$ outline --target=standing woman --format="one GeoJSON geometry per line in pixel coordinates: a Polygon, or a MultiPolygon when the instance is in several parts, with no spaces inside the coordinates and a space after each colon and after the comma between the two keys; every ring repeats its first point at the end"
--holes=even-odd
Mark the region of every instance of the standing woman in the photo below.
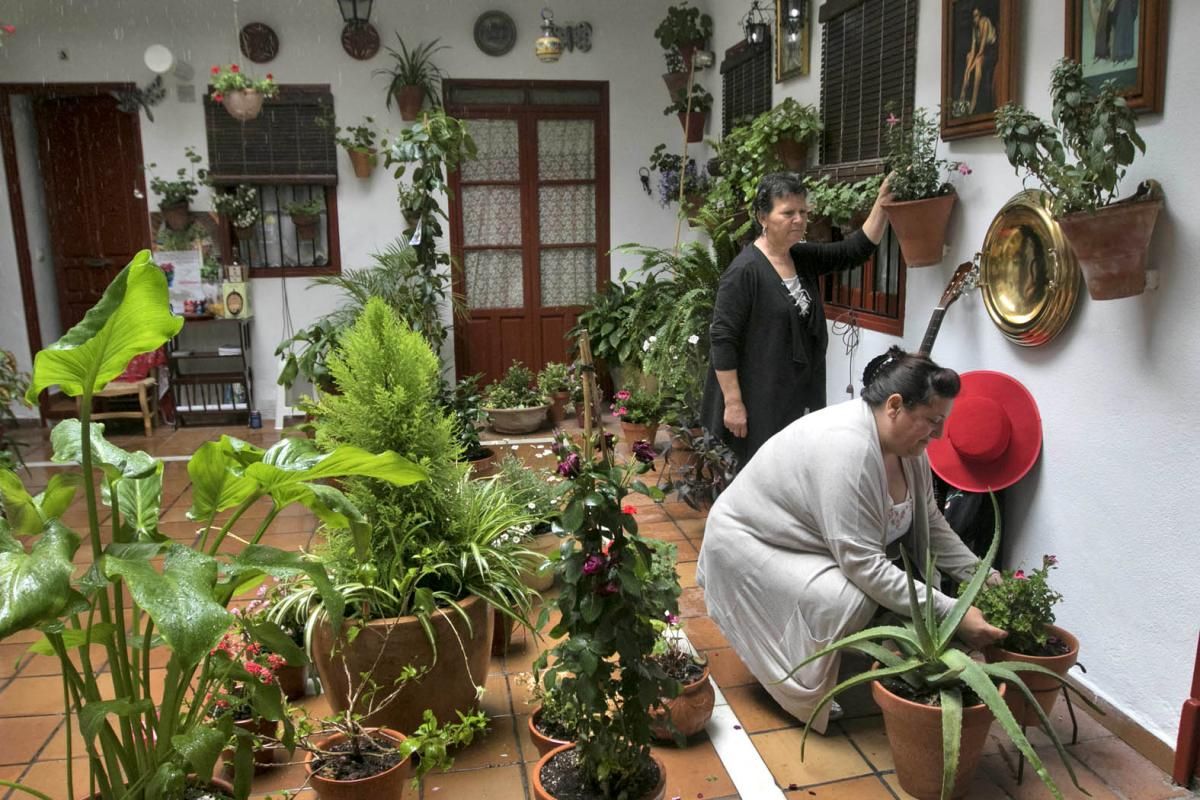
{"type": "Polygon", "coordinates": [[[752,208],[762,232],[724,271],[718,288],[711,327],[711,365],[703,398],[702,419],[706,428],[732,448],[741,469],[767,439],[804,414],[825,407],[825,358],[828,336],[818,281],[820,275],[860,265],[872,255],[885,230],[885,213],[880,204],[890,198],[889,181],[885,179],[863,228],[836,244],[821,244],[804,242],[809,213],[804,183],[796,173],[777,173],[766,176],[758,187],[752,208]]]}

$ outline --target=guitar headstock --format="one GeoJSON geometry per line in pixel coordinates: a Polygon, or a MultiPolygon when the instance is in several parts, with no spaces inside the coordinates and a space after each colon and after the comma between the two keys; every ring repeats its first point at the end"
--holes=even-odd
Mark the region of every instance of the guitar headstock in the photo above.
{"type": "Polygon", "coordinates": [[[976,287],[979,276],[979,260],[977,256],[974,260],[962,263],[956,269],[939,302],[938,306],[943,309],[947,308],[964,293],[976,287]]]}

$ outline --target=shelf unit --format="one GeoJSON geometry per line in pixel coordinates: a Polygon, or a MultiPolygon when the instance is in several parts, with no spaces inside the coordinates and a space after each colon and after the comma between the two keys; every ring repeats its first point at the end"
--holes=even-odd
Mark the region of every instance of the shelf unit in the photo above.
{"type": "Polygon", "coordinates": [[[168,359],[172,394],[175,402],[175,428],[197,421],[213,423],[220,418],[248,421],[249,411],[253,409],[253,376],[250,353],[250,320],[216,318],[209,316],[187,317],[180,332],[169,344],[168,359]],[[219,348],[238,351],[222,353],[219,348]]]}

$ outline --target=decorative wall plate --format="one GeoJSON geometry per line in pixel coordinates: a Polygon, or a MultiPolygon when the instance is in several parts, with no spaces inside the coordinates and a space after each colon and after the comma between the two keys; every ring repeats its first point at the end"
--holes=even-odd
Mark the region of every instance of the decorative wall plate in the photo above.
{"type": "Polygon", "coordinates": [[[239,37],[240,49],[244,56],[255,63],[266,63],[272,61],[277,55],[279,51],[279,40],[277,34],[268,25],[253,21],[242,28],[239,37]]]}
{"type": "Polygon", "coordinates": [[[503,11],[493,10],[485,12],[478,17],[474,26],[474,39],[476,44],[482,52],[491,56],[501,56],[512,50],[516,40],[516,28],[512,17],[503,11]]]}
{"type": "Polygon", "coordinates": [[[986,234],[980,261],[980,287],[987,312],[1004,335],[1019,345],[1032,347],[1046,344],[1060,332],[1070,317],[1078,298],[1081,275],[1074,254],[1050,212],[1048,194],[1039,190],[1026,190],[1012,197],[994,218],[986,234]]]}
{"type": "Polygon", "coordinates": [[[357,60],[369,60],[376,55],[380,47],[380,38],[376,29],[368,22],[361,23],[348,23],[344,26],[341,36],[341,40],[344,51],[353,58],[357,60]]]}

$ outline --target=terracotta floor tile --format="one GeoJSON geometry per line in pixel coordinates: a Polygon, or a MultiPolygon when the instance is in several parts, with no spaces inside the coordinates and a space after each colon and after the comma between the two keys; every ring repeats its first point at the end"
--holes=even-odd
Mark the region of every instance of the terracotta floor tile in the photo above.
{"type": "Polygon", "coordinates": [[[893,796],[880,777],[873,775],[785,792],[785,798],[803,798],[815,800],[892,800],[893,796]]]}
{"type": "Polygon", "coordinates": [[[735,713],[739,722],[747,733],[755,733],[789,727],[798,727],[801,722],[781,708],[762,686],[756,682],[750,685],[722,688],[722,692],[735,713]]]}
{"type": "Polygon", "coordinates": [[[510,688],[511,700],[515,713],[519,715],[529,715],[539,703],[532,698],[532,673],[512,673],[507,676],[510,688]]]}
{"type": "Polygon", "coordinates": [[[527,763],[535,762],[540,758],[540,754],[530,735],[528,728],[529,714],[520,714],[515,719],[515,724],[522,760],[527,763]]]}
{"type": "Polygon", "coordinates": [[[842,719],[836,723],[850,738],[875,770],[882,771],[892,770],[894,765],[890,748],[881,717],[877,716],[872,718],[852,719],[842,719]]]}
{"type": "Polygon", "coordinates": [[[682,624],[684,631],[694,648],[701,651],[719,648],[730,647],[729,643],[715,623],[708,616],[698,616],[683,620],[682,624]]]}
{"type": "MultiPolygon", "coordinates": [[[[66,725],[58,725],[53,734],[39,755],[40,760],[55,760],[67,758],[66,743],[66,725]]],[[[77,719],[73,719],[71,728],[72,736],[72,756],[77,757],[84,753],[86,749],[78,725],[77,719]]],[[[57,716],[53,718],[61,722],[62,716],[57,716]]]]}
{"type": "Polygon", "coordinates": [[[698,511],[692,508],[685,503],[668,501],[663,503],[663,508],[674,520],[679,521],[689,519],[701,519],[707,517],[707,512],[703,511],[698,511]]]}
{"type": "Polygon", "coordinates": [[[676,569],[681,588],[689,588],[696,587],[696,575],[697,565],[695,561],[689,562],[681,562],[677,564],[676,569]]]}
{"type": "Polygon", "coordinates": [[[57,726],[61,723],[63,717],[56,715],[15,718],[0,718],[0,765],[24,765],[33,760],[57,726]]]}
{"type": "Polygon", "coordinates": [[[1072,754],[1083,762],[1109,785],[1128,797],[1140,800],[1164,800],[1168,798],[1194,797],[1192,793],[1185,788],[1172,784],[1169,776],[1147,761],[1121,740],[1113,738],[1083,742],[1069,749],[1072,754]]]}
{"type": "Polygon", "coordinates": [[[719,687],[724,691],[726,687],[742,686],[757,683],[756,679],[739,658],[732,648],[724,648],[706,651],[709,661],[710,672],[719,687]]]}
{"type": "Polygon", "coordinates": [[[707,517],[697,518],[676,519],[675,523],[685,536],[694,541],[702,538],[707,521],[707,517]]]}
{"type": "MultiPolygon", "coordinates": [[[[1084,704],[1078,698],[1072,697],[1076,720],[1078,724],[1078,742],[1084,742],[1107,738],[1114,736],[1103,724],[1091,715],[1084,704]]],[[[1071,740],[1072,726],[1067,704],[1060,696],[1049,716],[1054,730],[1064,744],[1068,744],[1071,740]]],[[[1027,734],[1033,746],[1038,746],[1051,744],[1050,740],[1039,727],[1028,729],[1027,734]]]]}
{"type": "MultiPolygon", "coordinates": [[[[52,798],[67,800],[72,797],[68,790],[66,760],[44,761],[33,763],[19,780],[22,784],[38,790],[52,798]]],[[[88,760],[84,758],[72,759],[75,797],[86,796],[88,783],[88,760]]],[[[22,793],[17,797],[28,797],[22,793]]]]}
{"type": "Polygon", "coordinates": [[[468,747],[453,752],[455,762],[452,771],[459,771],[483,768],[494,768],[522,762],[521,751],[517,744],[517,732],[515,726],[516,717],[509,716],[491,719],[486,735],[477,737],[468,747]]]}
{"type": "Polygon", "coordinates": [[[58,676],[43,676],[42,677],[14,678],[0,693],[0,717],[18,717],[62,713],[63,707],[62,683],[58,676]]]}
{"type": "Polygon", "coordinates": [[[444,773],[431,772],[424,778],[421,795],[432,800],[521,800],[525,798],[524,768],[520,764],[492,769],[482,769],[444,773]]]}
{"type": "Polygon", "coordinates": [[[680,616],[685,618],[701,616],[707,616],[707,609],[703,597],[703,590],[698,587],[691,587],[683,590],[679,599],[679,604],[680,616]]]}
{"type": "Polygon", "coordinates": [[[845,736],[840,734],[831,736],[812,735],[808,739],[804,760],[801,761],[800,749],[802,729],[788,729],[780,731],[758,734],[750,737],[779,785],[785,787],[794,784],[801,787],[856,777],[872,772],[871,768],[845,736]]]}
{"type": "Polygon", "coordinates": [[[638,534],[644,537],[673,542],[686,541],[686,537],[673,522],[668,520],[646,523],[641,523],[641,516],[639,512],[639,519],[638,534]]]}
{"type": "MultiPolygon", "coordinates": [[[[1027,763],[1025,768],[1023,782],[1018,786],[1016,779],[1016,761],[1003,755],[988,755],[981,758],[981,770],[985,771],[988,778],[1009,794],[1015,800],[1044,800],[1053,796],[1027,763]]],[[[1059,756],[1052,747],[1035,748],[1053,779],[1065,796],[1082,797],[1075,788],[1059,756]]],[[[1094,773],[1078,761],[1073,761],[1072,766],[1081,785],[1091,796],[1092,800],[1118,800],[1120,796],[1116,794],[1094,773]]]]}
{"type": "Polygon", "coordinates": [[[654,748],[654,754],[662,760],[666,769],[667,777],[665,797],[696,798],[701,796],[705,798],[725,796],[736,793],[736,789],[711,742],[702,735],[692,739],[686,748],[681,749],[668,746],[654,748]]]}
{"type": "Polygon", "coordinates": [[[503,673],[493,673],[488,676],[485,685],[486,691],[481,704],[482,710],[490,717],[499,717],[508,716],[513,713],[508,684],[503,673]]]}
{"type": "Polygon", "coordinates": [[[688,562],[694,562],[698,560],[698,551],[695,546],[685,539],[672,542],[677,546],[677,562],[681,564],[688,562]]]}
{"type": "MultiPolygon", "coordinates": [[[[1009,795],[995,784],[988,776],[987,771],[980,769],[976,774],[966,796],[969,800],[1010,800],[1009,795]]],[[[916,800],[912,796],[903,790],[895,773],[889,773],[882,776],[883,779],[900,800],[916,800]]]]}

